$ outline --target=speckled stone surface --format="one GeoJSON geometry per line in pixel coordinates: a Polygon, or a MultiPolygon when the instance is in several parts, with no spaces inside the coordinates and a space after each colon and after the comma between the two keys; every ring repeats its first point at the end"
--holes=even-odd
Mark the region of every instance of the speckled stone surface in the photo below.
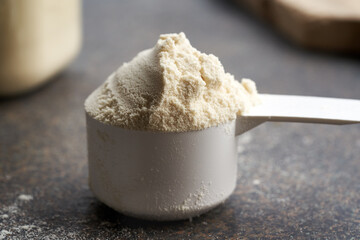
{"type": "Polygon", "coordinates": [[[184,31],[195,47],[202,51],[213,53],[221,59],[227,70],[238,77],[249,77],[255,79],[261,92],[285,94],[295,94],[350,98],[360,98],[360,59],[354,57],[336,56],[304,51],[294,47],[234,6],[220,1],[178,1],[156,0],[123,1],[109,0],[104,1],[86,0],[84,7],[84,47],[79,57],[67,70],[45,86],[32,93],[22,97],[0,101],[0,239],[360,239],[360,125],[340,126],[287,123],[266,123],[240,137],[238,149],[239,155],[239,176],[236,191],[225,203],[212,211],[191,221],[162,223],[141,221],[118,214],[96,200],[87,186],[87,167],[85,122],[83,103],[87,95],[105,80],[107,76],[123,62],[129,60],[139,51],[152,46],[160,33],[184,31]]]}

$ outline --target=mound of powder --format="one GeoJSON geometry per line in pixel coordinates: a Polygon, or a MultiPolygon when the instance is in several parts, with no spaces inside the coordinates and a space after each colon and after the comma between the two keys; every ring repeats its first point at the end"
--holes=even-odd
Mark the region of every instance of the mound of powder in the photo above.
{"type": "Polygon", "coordinates": [[[92,93],[85,102],[85,109],[89,115],[103,123],[117,126],[128,129],[173,132],[178,132],[202,129],[220,124],[234,119],[243,112],[245,112],[259,101],[255,83],[248,79],[243,79],[241,83],[235,80],[233,75],[226,73],[218,58],[211,54],[207,55],[193,48],[183,32],[179,34],[162,34],[153,48],[140,52],[132,61],[125,63],[117,70],[109,76],[105,83],[92,93]]]}

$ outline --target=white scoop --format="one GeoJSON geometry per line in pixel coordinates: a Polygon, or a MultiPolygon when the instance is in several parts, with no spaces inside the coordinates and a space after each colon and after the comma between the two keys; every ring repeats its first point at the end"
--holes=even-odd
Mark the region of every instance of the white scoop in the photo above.
{"type": "Polygon", "coordinates": [[[259,105],[254,107],[247,113],[238,118],[237,130],[236,135],[238,135],[260,124],[267,121],[278,122],[295,122],[314,123],[335,124],[340,125],[360,123],[360,100],[335,98],[287,95],[283,95],[261,94],[260,97],[263,102],[259,105]]]}
{"type": "Polygon", "coordinates": [[[247,131],[260,124],[267,121],[311,122],[316,123],[343,124],[360,123],[360,100],[340,99],[278,95],[261,95],[262,104],[254,108],[248,113],[234,121],[202,130],[178,133],[170,133],[129,130],[101,123],[87,114],[88,152],[89,162],[89,184],[96,197],[109,206],[122,213],[140,218],[152,220],[176,220],[194,217],[207,211],[226,200],[232,193],[236,185],[237,173],[236,140],[235,136],[247,131]]]}

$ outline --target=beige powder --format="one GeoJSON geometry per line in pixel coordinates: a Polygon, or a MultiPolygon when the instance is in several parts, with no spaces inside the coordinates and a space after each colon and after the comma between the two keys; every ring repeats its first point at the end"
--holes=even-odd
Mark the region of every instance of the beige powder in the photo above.
{"type": "Polygon", "coordinates": [[[131,62],[125,63],[105,81],[105,83],[92,93],[85,102],[85,109],[94,118],[104,123],[130,129],[175,132],[198,130],[217,125],[234,119],[243,112],[245,112],[255,104],[259,102],[255,83],[248,79],[243,79],[241,83],[235,80],[231,74],[225,72],[217,56],[204,54],[193,48],[183,32],[179,34],[162,34],[154,48],[140,52],[131,62]]]}

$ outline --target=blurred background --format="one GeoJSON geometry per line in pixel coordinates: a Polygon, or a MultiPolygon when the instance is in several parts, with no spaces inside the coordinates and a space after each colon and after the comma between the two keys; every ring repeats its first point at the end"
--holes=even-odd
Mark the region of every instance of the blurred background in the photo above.
{"type": "Polygon", "coordinates": [[[360,203],[360,127],[356,125],[342,127],[311,124],[266,123],[239,138],[239,181],[235,193],[225,204],[191,222],[155,223],[140,221],[116,213],[96,200],[87,186],[87,166],[84,99],[124,62],[131,60],[140,50],[153,47],[160,34],[184,31],[194,48],[218,56],[227,72],[232,73],[239,80],[244,77],[254,79],[260,93],[308,95],[360,99],[360,62],[359,56],[360,6],[357,0],[335,0],[307,1],[185,0],[181,1],[149,0],[126,1],[66,0],[47,6],[40,0],[27,0],[35,5],[25,4],[15,0],[1,0],[0,5],[0,148],[0,239],[68,239],[139,239],[152,238],[167,239],[190,238],[228,239],[249,238],[341,238],[360,237],[359,221],[360,203]]]}

